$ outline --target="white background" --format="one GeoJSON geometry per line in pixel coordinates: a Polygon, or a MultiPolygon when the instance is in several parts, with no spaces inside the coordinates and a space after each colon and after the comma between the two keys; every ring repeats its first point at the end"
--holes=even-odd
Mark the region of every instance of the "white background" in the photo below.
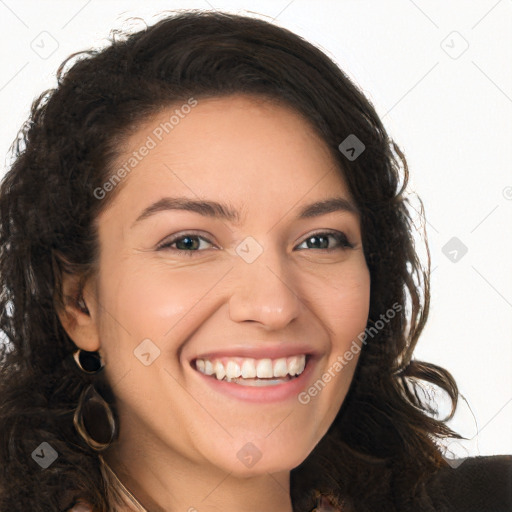
{"type": "Polygon", "coordinates": [[[512,143],[512,4],[511,0],[451,1],[389,0],[385,2],[356,0],[308,1],[304,0],[262,1],[106,1],[94,0],[26,1],[0,0],[0,42],[1,60],[0,83],[0,148],[3,174],[8,163],[8,149],[27,114],[32,100],[44,89],[55,86],[55,71],[70,53],[106,44],[111,28],[142,27],[143,22],[129,19],[138,16],[151,25],[164,10],[194,8],[206,10],[215,9],[258,16],[290,29],[320,47],[344,69],[372,101],[391,135],[405,152],[412,176],[409,188],[424,200],[432,262],[432,303],[429,321],[414,356],[444,366],[452,372],[465,399],[450,425],[471,440],[456,445],[453,451],[460,456],[512,453],[512,143]],[[467,247],[466,255],[450,246],[443,248],[454,236],[467,247]]]}

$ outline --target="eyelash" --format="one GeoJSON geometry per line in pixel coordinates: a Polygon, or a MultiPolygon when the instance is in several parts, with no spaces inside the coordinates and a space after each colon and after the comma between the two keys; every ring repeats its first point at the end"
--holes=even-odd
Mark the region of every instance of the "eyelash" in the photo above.
{"type": "MultiPolygon", "coordinates": [[[[318,250],[330,252],[338,250],[354,249],[354,245],[351,243],[343,232],[333,231],[325,231],[323,232],[313,233],[303,240],[299,245],[301,245],[310,239],[316,237],[321,238],[331,236],[340,244],[340,247],[323,249],[315,249],[318,250]]],[[[191,233],[185,233],[185,234],[174,237],[158,246],[156,250],[171,250],[179,255],[183,255],[193,257],[193,253],[202,252],[199,250],[189,250],[171,249],[171,246],[179,241],[187,238],[192,239],[201,239],[211,244],[211,242],[206,238],[197,234],[191,233]]]]}

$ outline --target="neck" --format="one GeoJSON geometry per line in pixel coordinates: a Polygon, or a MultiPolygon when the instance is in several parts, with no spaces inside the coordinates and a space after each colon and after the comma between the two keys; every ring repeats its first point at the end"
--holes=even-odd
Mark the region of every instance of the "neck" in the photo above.
{"type": "Polygon", "coordinates": [[[144,436],[132,440],[127,436],[118,441],[103,454],[103,458],[121,482],[141,505],[149,512],[221,512],[252,512],[264,510],[268,512],[292,512],[290,493],[290,471],[249,477],[237,477],[210,464],[201,464],[190,461],[168,447],[150,445],[144,436]]]}

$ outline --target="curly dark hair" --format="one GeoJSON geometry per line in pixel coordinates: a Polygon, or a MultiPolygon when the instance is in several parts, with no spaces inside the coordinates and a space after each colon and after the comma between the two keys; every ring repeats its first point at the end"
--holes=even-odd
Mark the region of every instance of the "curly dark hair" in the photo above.
{"type": "MultiPolygon", "coordinates": [[[[294,33],[261,19],[216,12],[189,11],[174,13],[142,31],[116,35],[105,49],[74,53],[59,67],[57,87],[43,93],[33,104],[30,117],[12,147],[14,160],[2,182],[0,192],[0,329],[5,340],[0,353],[0,510],[42,512],[67,510],[82,498],[100,512],[110,511],[98,455],[76,432],[72,419],[82,389],[97,379],[79,371],[71,355],[77,348],[60,323],[57,312],[76,297],[64,296],[61,285],[64,272],[80,276],[83,282],[97,270],[98,240],[95,219],[122,189],[120,185],[99,201],[94,192],[111,177],[124,142],[149,116],[193,96],[197,99],[243,93],[281,101],[303,115],[327,144],[360,212],[364,252],[371,279],[370,309],[367,329],[371,329],[394,303],[404,306],[364,345],[348,395],[328,432],[302,464],[291,471],[291,495],[294,512],[310,511],[319,492],[344,500],[346,510],[399,510],[425,477],[446,465],[439,442],[443,437],[461,438],[445,424],[453,415],[458,401],[458,387],[449,371],[434,365],[411,358],[428,315],[430,256],[422,266],[413,239],[414,215],[424,216],[422,205],[417,213],[406,195],[408,168],[402,152],[388,135],[370,102],[329,57],[294,33]],[[423,382],[431,382],[449,395],[452,406],[449,418],[439,419],[437,406],[423,382]],[[41,442],[48,442],[60,456],[44,471],[30,457],[41,442]],[[365,151],[355,160],[347,159],[337,147],[352,133],[364,143],[365,151]]],[[[98,389],[115,410],[115,401],[106,382],[98,389]]]]}

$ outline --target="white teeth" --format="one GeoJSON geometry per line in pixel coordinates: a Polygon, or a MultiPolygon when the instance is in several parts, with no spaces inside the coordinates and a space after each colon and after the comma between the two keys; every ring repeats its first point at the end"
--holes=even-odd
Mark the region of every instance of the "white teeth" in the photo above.
{"type": "Polygon", "coordinates": [[[299,358],[299,366],[298,371],[296,375],[299,375],[304,371],[306,362],[305,357],[303,358],[299,358]]]}
{"type": "Polygon", "coordinates": [[[254,359],[245,359],[242,364],[241,372],[242,370],[241,376],[244,378],[255,378],[257,375],[255,361],[254,359]]]}
{"type": "Polygon", "coordinates": [[[273,377],[272,359],[263,359],[259,360],[256,369],[258,379],[259,378],[269,378],[273,377]]]}
{"type": "Polygon", "coordinates": [[[286,358],[285,357],[273,360],[269,358],[258,360],[251,358],[242,358],[236,357],[223,359],[224,363],[218,359],[197,359],[195,363],[198,371],[207,375],[215,375],[218,380],[230,380],[237,379],[240,381],[244,379],[257,379],[285,378],[300,375],[304,370],[306,362],[306,356],[303,354],[286,358]]]}
{"type": "MultiPolygon", "coordinates": [[[[204,363],[205,363],[204,372],[207,375],[212,375],[215,373],[212,362],[209,360],[205,360],[204,363]]],[[[201,361],[202,360],[198,359],[197,362],[201,361]]],[[[202,371],[199,369],[198,367],[199,371],[202,371]]]]}
{"type": "Polygon", "coordinates": [[[277,359],[274,363],[273,370],[273,376],[276,377],[285,377],[288,373],[287,359],[285,358],[279,358],[281,359],[277,359]]]}
{"type": "Polygon", "coordinates": [[[228,361],[226,368],[226,376],[231,379],[233,378],[237,378],[241,376],[241,369],[240,367],[236,362],[232,361],[228,361]]]}
{"type": "MultiPolygon", "coordinates": [[[[258,387],[273,386],[278,385],[283,383],[282,379],[273,380],[275,379],[255,379],[247,380],[241,379],[234,383],[239,385],[253,387],[258,387]]],[[[286,379],[288,380],[291,378],[289,377],[286,379]]]]}
{"type": "Polygon", "coordinates": [[[217,361],[215,364],[214,368],[216,376],[216,377],[218,380],[222,380],[226,374],[225,371],[223,364],[221,362],[217,361]]]}
{"type": "Polygon", "coordinates": [[[291,357],[289,360],[288,365],[288,369],[289,373],[293,376],[298,374],[301,373],[304,368],[303,366],[301,370],[301,362],[298,357],[291,357]]]}

